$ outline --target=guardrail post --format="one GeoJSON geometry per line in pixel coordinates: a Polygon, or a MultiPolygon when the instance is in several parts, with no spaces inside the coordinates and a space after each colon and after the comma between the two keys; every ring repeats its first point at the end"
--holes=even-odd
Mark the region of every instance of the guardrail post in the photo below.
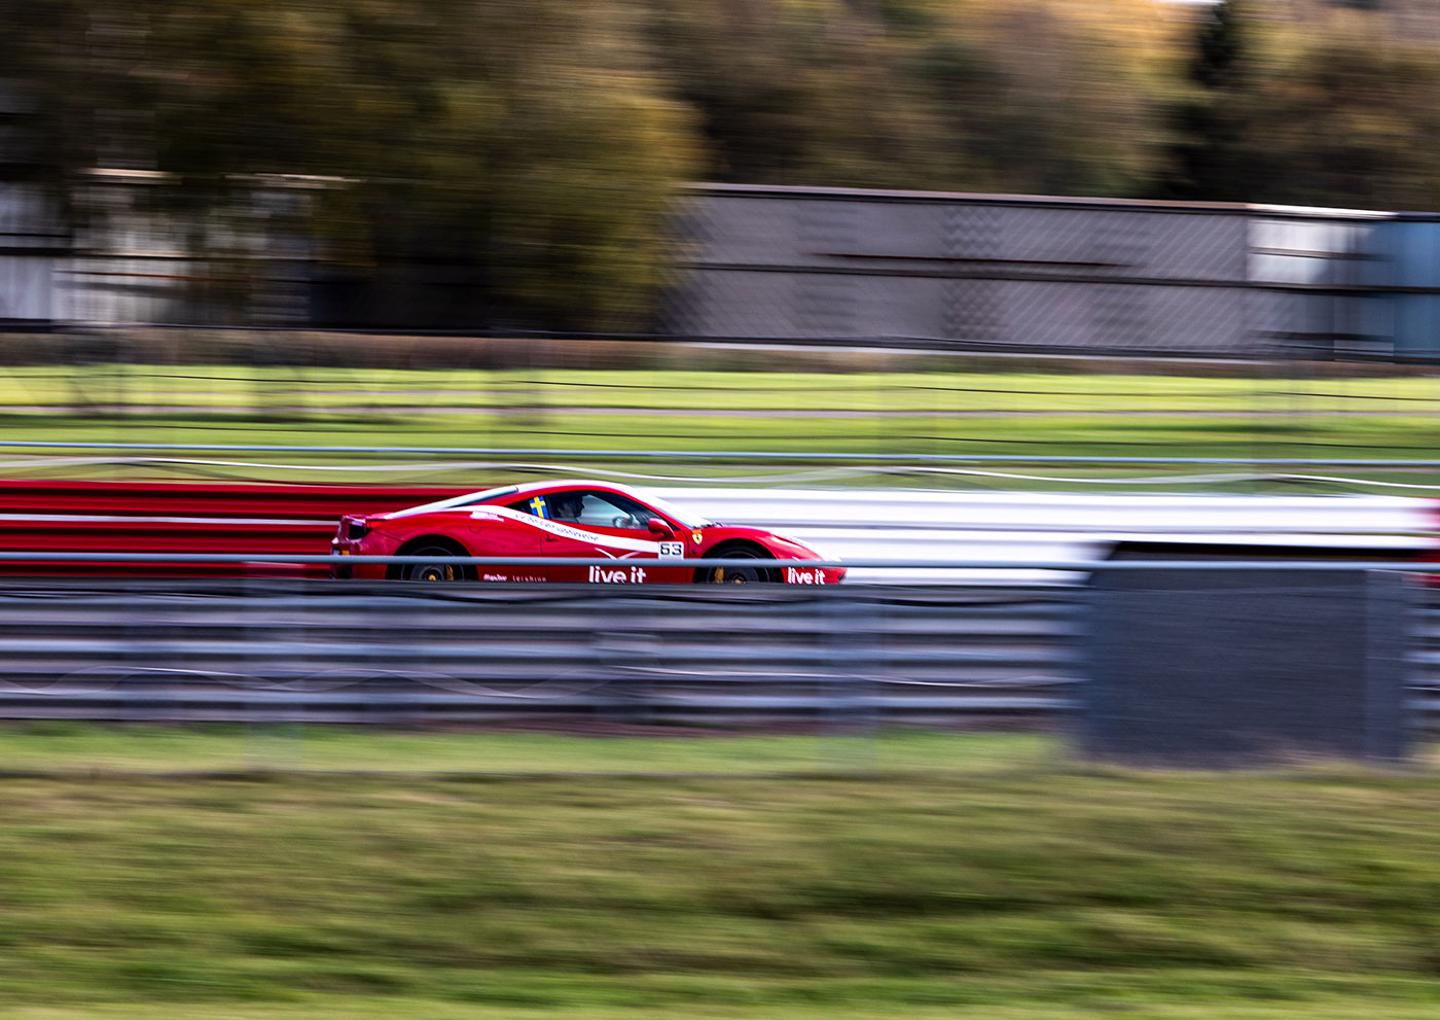
{"type": "MultiPolygon", "coordinates": [[[[263,768],[267,763],[261,750],[261,728],[266,722],[266,714],[258,689],[264,679],[252,673],[248,676],[245,690],[248,696],[244,703],[245,758],[247,769],[263,768]]],[[[253,613],[255,579],[243,575],[239,583],[240,595],[236,605],[240,618],[234,621],[248,648],[263,647],[263,635],[257,633],[253,613]]],[[[241,661],[252,658],[248,654],[241,661]]],[[[246,661],[247,671],[250,663],[246,661]]]]}
{"type": "Polygon", "coordinates": [[[615,723],[642,724],[650,721],[653,714],[653,704],[649,694],[649,683],[641,681],[643,665],[653,663],[657,643],[647,610],[627,607],[627,596],[606,589],[598,595],[597,618],[592,634],[596,676],[604,683],[603,693],[597,695],[597,711],[602,718],[615,723]],[[638,618],[644,621],[638,627],[634,621],[638,618]]]}
{"type": "Polygon", "coordinates": [[[114,683],[121,700],[115,715],[125,722],[145,723],[160,718],[163,722],[166,714],[162,703],[167,699],[163,690],[164,678],[153,671],[148,677],[145,670],[154,670],[158,664],[154,659],[153,643],[157,637],[162,640],[167,636],[163,633],[157,633],[150,606],[138,600],[119,609],[124,623],[120,631],[124,648],[114,683]]]}
{"type": "Polygon", "coordinates": [[[828,635],[832,656],[832,669],[828,677],[830,731],[833,737],[843,736],[851,739],[835,742],[844,749],[837,764],[847,771],[870,771],[876,767],[875,752],[876,719],[874,699],[870,696],[871,673],[875,665],[875,631],[881,607],[854,587],[843,587],[814,592],[828,624],[828,635]]]}
{"type": "MultiPolygon", "coordinates": [[[[274,656],[265,653],[277,640],[276,627],[263,621],[262,617],[285,592],[279,582],[246,575],[240,580],[240,595],[236,605],[241,617],[233,623],[249,647],[256,649],[245,681],[249,696],[245,705],[246,765],[253,769],[298,768],[303,758],[303,704],[287,706],[282,699],[274,704],[267,704],[266,692],[290,686],[271,670],[299,665],[293,659],[285,664],[276,664],[274,656]]],[[[281,635],[289,642],[292,630],[299,635],[305,635],[305,623],[292,621],[291,625],[284,627],[281,635]]]]}

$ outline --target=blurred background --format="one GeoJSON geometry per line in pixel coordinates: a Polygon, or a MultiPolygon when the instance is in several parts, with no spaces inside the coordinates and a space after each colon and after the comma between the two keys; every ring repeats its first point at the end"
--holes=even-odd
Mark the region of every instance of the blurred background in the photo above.
{"type": "Polygon", "coordinates": [[[377,0],[0,0],[0,862],[0,1012],[19,1017],[225,1017],[814,1016],[1267,1018],[1436,1015],[1435,723],[1440,717],[1440,600],[1417,575],[1440,561],[1440,6],[1428,0],[377,0]],[[325,554],[339,514],[400,507],[497,484],[580,477],[635,483],[721,521],[775,528],[858,565],[835,590],[731,590],[319,581],[281,560],[325,554]],[[178,552],[248,560],[173,572],[112,557],[178,552]]]}
{"type": "MultiPolygon", "coordinates": [[[[929,191],[1434,211],[1438,158],[1429,144],[1439,71],[1440,17],[1418,0],[1240,0],[1234,3],[1031,0],[755,0],[435,3],[331,2],[272,7],[224,1],[131,4],[8,4],[4,42],[1,320],[16,326],[82,322],[504,332],[789,336],[804,328],[763,292],[752,322],[702,306],[743,300],[702,287],[699,309],[686,301],[692,263],[773,261],[797,269],[786,257],[841,258],[867,282],[884,258],[939,260],[958,270],[1069,268],[1072,275],[1139,267],[1154,229],[1132,204],[1060,206],[1092,210],[1030,231],[1078,236],[1018,239],[1003,208],[975,196],[890,215],[884,237],[865,236],[883,197],[840,207],[694,183],[929,191]]],[[[926,324],[871,312],[865,324],[830,323],[832,336],[919,335],[969,341],[1045,342],[1042,336],[959,321],[926,324]]],[[[1353,258],[1368,252],[1352,231],[1307,229],[1262,235],[1256,247],[1353,258]]],[[[1166,238],[1193,271],[1222,237],[1166,238]]],[[[1121,336],[1088,338],[1088,346],[1148,348],[1121,336]]],[[[889,265],[908,281],[916,265],[889,265]]]]}

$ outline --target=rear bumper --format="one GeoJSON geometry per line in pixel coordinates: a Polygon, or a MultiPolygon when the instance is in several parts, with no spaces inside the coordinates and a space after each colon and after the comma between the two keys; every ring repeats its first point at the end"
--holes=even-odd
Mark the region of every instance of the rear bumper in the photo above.
{"type": "Polygon", "coordinates": [[[348,557],[363,555],[387,555],[388,552],[364,548],[362,540],[358,540],[335,537],[331,543],[332,563],[328,567],[329,578],[337,580],[384,580],[387,576],[387,568],[382,564],[354,564],[347,561],[348,557]]]}
{"type": "Polygon", "coordinates": [[[328,577],[333,580],[387,580],[387,571],[385,566],[374,564],[352,565],[337,557],[336,561],[329,566],[328,577]]]}

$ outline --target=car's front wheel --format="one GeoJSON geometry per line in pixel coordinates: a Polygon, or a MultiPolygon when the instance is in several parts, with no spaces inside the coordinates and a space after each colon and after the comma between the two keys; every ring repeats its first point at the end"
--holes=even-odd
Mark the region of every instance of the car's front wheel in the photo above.
{"type": "Polygon", "coordinates": [[[762,556],[748,549],[739,548],[717,552],[715,557],[730,560],[757,560],[756,566],[745,565],[741,566],[717,566],[702,568],[702,579],[705,583],[736,585],[762,583],[770,580],[771,571],[758,564],[762,556]]]}

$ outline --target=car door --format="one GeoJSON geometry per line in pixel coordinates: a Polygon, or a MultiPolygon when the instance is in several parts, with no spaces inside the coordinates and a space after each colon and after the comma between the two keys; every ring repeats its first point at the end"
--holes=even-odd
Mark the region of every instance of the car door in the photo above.
{"type": "MultiPolygon", "coordinates": [[[[568,498],[578,498],[578,493],[552,492],[538,495],[530,495],[506,506],[512,521],[534,539],[536,556],[552,559],[573,558],[594,558],[596,554],[589,534],[577,526],[574,514],[563,513],[568,498]],[[561,518],[555,517],[556,507],[561,508],[561,518]]],[[[580,583],[586,580],[586,567],[546,565],[534,569],[544,581],[580,583]]]]}
{"type": "Polygon", "coordinates": [[[575,489],[555,492],[511,505],[539,517],[534,526],[542,532],[542,555],[557,558],[584,558],[614,561],[587,567],[558,566],[547,568],[547,574],[556,581],[613,585],[675,582],[689,579],[685,569],[659,566],[658,560],[684,557],[684,546],[672,535],[652,533],[649,522],[660,514],[636,501],[616,493],[594,490],[575,489]]]}
{"type": "MultiPolygon", "coordinates": [[[[546,554],[542,542],[542,536],[527,520],[503,507],[490,504],[458,507],[443,515],[454,518],[454,523],[445,531],[455,534],[474,556],[517,558],[536,558],[546,554]]],[[[475,567],[475,577],[481,581],[542,582],[551,580],[544,568],[532,566],[489,564],[475,567]]]]}

